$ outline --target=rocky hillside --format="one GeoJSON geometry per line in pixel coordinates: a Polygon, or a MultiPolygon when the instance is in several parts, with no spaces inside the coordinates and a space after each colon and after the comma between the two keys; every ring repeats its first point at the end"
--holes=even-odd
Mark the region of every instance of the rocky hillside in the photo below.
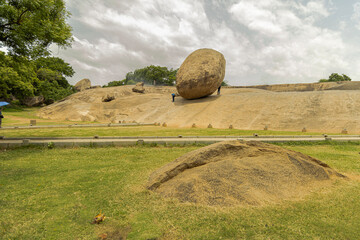
{"type": "MultiPolygon", "coordinates": [[[[131,86],[122,86],[120,87],[90,89],[74,94],[61,101],[43,108],[39,112],[40,117],[51,119],[65,119],[77,121],[89,121],[108,122],[131,121],[151,123],[156,122],[166,122],[168,126],[179,127],[190,127],[194,123],[199,127],[205,128],[211,123],[214,128],[228,128],[230,124],[239,129],[262,129],[266,126],[272,130],[284,130],[301,131],[304,127],[309,131],[314,131],[330,133],[339,133],[345,128],[351,133],[360,133],[360,90],[354,90],[302,91],[298,92],[291,92],[287,89],[285,92],[271,91],[255,88],[222,88],[220,96],[214,95],[204,98],[193,100],[187,100],[177,96],[175,102],[171,102],[171,93],[176,92],[175,87],[145,87],[145,94],[131,92],[131,86]]],[[[333,83],[328,85],[328,89],[342,86],[339,84],[333,83]]],[[[299,86],[292,89],[301,89],[299,86]]],[[[318,84],[323,86],[327,84],[318,84]]]]}
{"type": "MultiPolygon", "coordinates": [[[[312,91],[333,90],[360,90],[360,82],[324,82],[322,83],[306,83],[290,84],[286,84],[264,85],[248,86],[244,88],[254,88],[272,91],[279,92],[303,91],[312,91]]],[[[243,88],[245,87],[241,87],[239,88],[243,88]]]]}

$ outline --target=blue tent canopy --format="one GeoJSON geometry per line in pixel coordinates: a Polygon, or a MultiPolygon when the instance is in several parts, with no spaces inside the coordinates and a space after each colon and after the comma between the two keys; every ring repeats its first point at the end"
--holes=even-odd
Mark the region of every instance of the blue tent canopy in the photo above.
{"type": "Polygon", "coordinates": [[[3,106],[10,104],[7,102],[0,102],[0,107],[3,106]]]}

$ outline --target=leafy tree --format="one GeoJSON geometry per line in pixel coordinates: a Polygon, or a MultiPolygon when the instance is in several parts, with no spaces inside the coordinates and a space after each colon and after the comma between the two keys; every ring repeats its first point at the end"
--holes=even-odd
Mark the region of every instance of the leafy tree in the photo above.
{"type": "MultiPolygon", "coordinates": [[[[72,69],[67,63],[59,61],[56,68],[51,65],[48,66],[44,64],[40,65],[36,62],[25,57],[5,55],[6,54],[0,51],[0,98],[10,100],[14,97],[23,102],[27,97],[31,97],[35,95],[39,96],[40,95],[44,96],[46,103],[51,103],[75,92],[64,76],[65,74],[74,73],[72,69]],[[66,70],[64,74],[64,69],[66,70]]],[[[43,59],[43,61],[52,63],[54,58],[50,58],[47,60],[43,59]]]]}
{"type": "Polygon", "coordinates": [[[37,90],[39,94],[40,95],[44,96],[44,103],[46,104],[50,104],[58,100],[62,99],[71,94],[75,92],[73,88],[72,87],[64,88],[59,85],[57,81],[42,81],[39,85],[37,90]]]}
{"type": "Polygon", "coordinates": [[[39,69],[42,68],[46,68],[57,72],[64,76],[71,77],[73,76],[75,72],[74,71],[70,64],[66,63],[63,59],[55,57],[41,57],[35,60],[36,67],[39,69]]]}
{"type": "Polygon", "coordinates": [[[0,0],[0,47],[6,47],[11,55],[20,56],[27,56],[33,58],[49,55],[49,46],[54,43],[61,47],[65,48],[71,46],[72,38],[71,28],[66,22],[66,20],[70,14],[66,9],[64,0],[0,0]]]}
{"type": "Polygon", "coordinates": [[[336,73],[332,73],[329,77],[328,81],[332,82],[343,81],[343,77],[340,75],[336,73]]]}
{"type": "Polygon", "coordinates": [[[64,88],[66,88],[70,87],[70,85],[66,79],[65,77],[72,77],[75,73],[72,67],[62,59],[54,57],[48,57],[46,58],[43,57],[36,59],[35,62],[37,69],[37,73],[39,80],[43,80],[47,79],[53,81],[57,81],[60,86],[64,88]]]}
{"type": "Polygon", "coordinates": [[[11,100],[14,97],[22,101],[28,97],[36,95],[43,95],[47,102],[55,101],[74,92],[72,88],[65,77],[70,77],[75,73],[70,65],[59,58],[49,57],[50,53],[49,48],[50,44],[56,44],[60,47],[65,48],[71,46],[72,38],[71,28],[65,21],[71,15],[66,9],[64,0],[0,0],[0,47],[6,47],[8,54],[0,51],[0,84],[1,88],[0,93],[0,98],[11,100]]]}
{"type": "Polygon", "coordinates": [[[332,82],[347,81],[351,81],[351,78],[344,74],[340,75],[337,73],[332,73],[329,77],[328,79],[322,79],[318,81],[321,82],[332,82]]]}
{"type": "Polygon", "coordinates": [[[164,67],[151,65],[144,68],[138,69],[137,68],[134,72],[130,72],[126,74],[125,82],[123,83],[128,84],[132,81],[136,83],[137,82],[144,82],[151,85],[167,85],[171,86],[175,84],[176,79],[177,69],[176,70],[170,69],[170,70],[166,67],[164,67]]]}
{"type": "Polygon", "coordinates": [[[36,86],[36,90],[35,94],[44,96],[46,104],[50,104],[71,94],[75,92],[72,86],[68,82],[64,76],[64,75],[68,75],[73,76],[74,72],[71,66],[63,61],[62,59],[54,58],[42,58],[35,61],[36,66],[37,70],[37,77],[39,81],[36,86]]]}
{"type": "Polygon", "coordinates": [[[24,98],[24,97],[33,95],[34,89],[32,85],[28,82],[21,81],[21,78],[17,72],[12,68],[8,67],[0,67],[0,99],[10,99],[13,95],[17,98],[24,98]]]}
{"type": "Polygon", "coordinates": [[[342,81],[351,81],[351,78],[344,74],[342,74],[344,80],[342,81]]]}
{"type": "Polygon", "coordinates": [[[126,85],[125,82],[126,84],[126,79],[124,79],[120,81],[112,81],[108,83],[109,84],[102,86],[104,87],[108,87],[121,86],[126,85]]]}
{"type": "Polygon", "coordinates": [[[17,98],[22,99],[28,96],[33,96],[35,91],[34,84],[36,84],[38,80],[36,76],[34,64],[31,64],[26,58],[20,57],[16,57],[16,61],[13,57],[7,55],[0,51],[0,86],[1,84],[0,98],[6,99],[10,99],[12,96],[17,98]]]}

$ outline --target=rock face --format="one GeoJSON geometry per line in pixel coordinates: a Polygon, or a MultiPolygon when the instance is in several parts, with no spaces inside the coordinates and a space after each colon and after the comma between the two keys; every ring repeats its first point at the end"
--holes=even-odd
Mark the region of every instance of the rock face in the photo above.
{"type": "Polygon", "coordinates": [[[138,82],[132,90],[134,92],[140,93],[144,93],[145,92],[145,88],[142,86],[144,86],[144,82],[138,82]]]}
{"type": "Polygon", "coordinates": [[[240,87],[243,88],[255,88],[267,90],[277,92],[298,92],[315,91],[336,90],[360,90],[360,82],[355,82],[343,81],[341,82],[328,82],[308,83],[286,84],[264,85],[246,86],[240,87]]]}
{"type": "Polygon", "coordinates": [[[225,68],[226,62],[224,56],[220,52],[210,49],[199,49],[190,54],[181,65],[179,70],[177,74],[176,85],[177,89],[179,93],[183,98],[190,99],[195,99],[203,97],[210,95],[218,89],[222,82],[224,78],[225,74],[225,68]]]}
{"type": "Polygon", "coordinates": [[[36,97],[32,97],[26,98],[27,99],[23,100],[23,104],[24,104],[29,107],[40,106],[44,103],[44,99],[45,100],[43,96],[34,96],[36,97]]]}
{"type": "Polygon", "coordinates": [[[80,80],[80,81],[76,83],[74,87],[75,87],[76,91],[80,91],[80,92],[91,88],[91,81],[88,79],[84,79],[80,80]]]}
{"type": "Polygon", "coordinates": [[[327,183],[332,177],[341,178],[345,177],[320,161],[304,154],[261,142],[229,141],[214,144],[188,153],[184,155],[155,171],[150,177],[147,188],[156,192],[165,197],[176,198],[183,202],[189,202],[207,205],[231,206],[240,204],[251,205],[261,205],[265,203],[278,202],[286,199],[301,198],[315,188],[327,183]]]}

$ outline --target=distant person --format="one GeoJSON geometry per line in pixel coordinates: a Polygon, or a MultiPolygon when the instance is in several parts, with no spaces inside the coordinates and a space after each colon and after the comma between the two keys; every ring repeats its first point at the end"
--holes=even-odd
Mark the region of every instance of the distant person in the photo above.
{"type": "Polygon", "coordinates": [[[2,114],[3,107],[0,107],[0,127],[1,129],[2,122],[2,118],[4,118],[4,116],[2,114]]]}
{"type": "Polygon", "coordinates": [[[172,98],[172,102],[176,101],[175,100],[175,96],[177,96],[173,93],[171,94],[172,98]]]}
{"type": "Polygon", "coordinates": [[[220,85],[217,92],[217,95],[221,95],[220,94],[221,85],[220,85]]]}

